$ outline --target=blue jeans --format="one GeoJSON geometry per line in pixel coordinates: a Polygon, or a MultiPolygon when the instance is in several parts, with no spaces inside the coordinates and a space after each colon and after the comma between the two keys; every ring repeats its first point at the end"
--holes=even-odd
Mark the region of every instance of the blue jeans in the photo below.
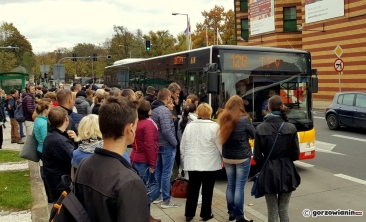
{"type": "Polygon", "coordinates": [[[162,193],[162,197],[164,202],[168,201],[171,199],[170,192],[171,185],[170,180],[174,163],[176,152],[176,148],[171,146],[166,146],[168,147],[159,147],[159,151],[156,169],[155,170],[155,177],[159,184],[159,187],[162,193]]]}
{"type": "Polygon", "coordinates": [[[249,175],[251,158],[248,158],[246,161],[240,164],[230,164],[224,163],[226,171],[228,182],[226,193],[227,202],[227,206],[229,215],[234,215],[237,220],[239,220],[244,217],[244,191],[245,185],[249,175]]]}
{"type": "Polygon", "coordinates": [[[23,130],[23,123],[22,122],[18,122],[19,126],[19,132],[21,137],[25,137],[23,130]]]}
{"type": "MultiPolygon", "coordinates": [[[[149,174],[147,170],[149,168],[149,164],[148,163],[134,162],[133,167],[137,172],[140,177],[144,183],[145,185],[148,179],[149,174]]],[[[151,204],[148,200],[148,207],[150,213],[150,206],[151,204]]]]}

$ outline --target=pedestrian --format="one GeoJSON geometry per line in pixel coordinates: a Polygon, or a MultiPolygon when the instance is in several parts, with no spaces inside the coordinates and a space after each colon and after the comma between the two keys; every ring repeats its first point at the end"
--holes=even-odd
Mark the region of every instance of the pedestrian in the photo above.
{"type": "MultiPolygon", "coordinates": [[[[48,98],[44,98],[40,100],[39,100],[35,111],[36,113],[36,117],[34,123],[34,130],[33,128],[34,135],[38,143],[37,150],[37,154],[39,159],[43,159],[42,158],[43,147],[44,141],[48,133],[48,114],[50,110],[53,106],[52,100],[48,98]]],[[[41,177],[44,183],[46,194],[48,199],[48,203],[52,203],[53,201],[51,198],[50,190],[45,181],[45,176],[43,167],[42,164],[40,167],[40,171],[41,177]]]]}
{"type": "Polygon", "coordinates": [[[158,127],[159,137],[159,151],[157,164],[155,172],[156,178],[158,181],[162,196],[157,200],[153,203],[159,203],[163,201],[161,205],[162,208],[166,208],[179,207],[180,205],[172,200],[170,193],[170,186],[171,188],[170,180],[174,163],[176,152],[177,143],[176,134],[175,128],[173,120],[172,115],[167,106],[171,101],[171,95],[169,89],[164,88],[159,91],[156,102],[155,100],[151,105],[152,107],[152,113],[151,117],[158,127]]]}
{"type": "Polygon", "coordinates": [[[34,125],[34,121],[32,117],[33,114],[36,106],[35,97],[35,87],[34,85],[30,85],[27,89],[27,93],[22,94],[22,104],[24,112],[25,120],[24,124],[26,131],[26,135],[31,135],[33,131],[34,125]]]}
{"type": "Polygon", "coordinates": [[[96,148],[93,154],[82,162],[78,168],[78,174],[75,180],[75,194],[80,201],[89,216],[95,222],[110,222],[114,221],[133,222],[149,222],[149,214],[147,206],[147,191],[145,186],[141,179],[126,160],[121,156],[126,150],[128,144],[133,144],[137,125],[137,102],[121,97],[116,97],[110,96],[100,108],[99,117],[99,128],[102,134],[104,142],[102,148],[96,148]]]}
{"type": "Polygon", "coordinates": [[[76,95],[75,106],[77,110],[77,113],[82,115],[83,116],[87,116],[85,115],[91,114],[91,109],[89,103],[86,98],[87,98],[86,92],[82,90],[79,90],[76,95]]]}
{"type": "Polygon", "coordinates": [[[104,100],[104,96],[101,94],[97,93],[94,98],[94,105],[92,109],[92,114],[96,114],[97,115],[99,114],[99,110],[101,105],[104,100]]]}
{"type": "MultiPolygon", "coordinates": [[[[159,150],[158,139],[158,130],[157,126],[154,121],[150,118],[151,112],[151,107],[150,102],[144,99],[139,100],[138,117],[139,120],[137,124],[135,143],[132,144],[133,149],[130,155],[130,158],[132,162],[132,166],[137,172],[145,184],[149,181],[149,170],[152,177],[156,175],[154,175],[159,150]]],[[[162,220],[153,218],[150,214],[150,222],[159,222],[162,220]]],[[[152,202],[148,202],[148,208],[150,212],[150,206],[152,202]]]]}
{"type": "Polygon", "coordinates": [[[10,95],[8,96],[6,101],[8,114],[10,119],[11,127],[11,143],[13,143],[24,144],[24,143],[21,138],[18,129],[19,125],[17,121],[14,116],[14,113],[18,104],[17,103],[17,98],[19,95],[18,90],[14,89],[13,88],[10,92],[10,95]]]}
{"type": "Polygon", "coordinates": [[[155,89],[153,86],[148,86],[146,92],[146,94],[145,99],[149,101],[151,103],[156,100],[156,96],[155,89]]]}
{"type": "Polygon", "coordinates": [[[239,96],[235,95],[230,98],[225,105],[225,107],[218,117],[218,122],[220,126],[220,141],[222,145],[222,154],[228,181],[226,192],[227,205],[229,216],[229,221],[245,222],[250,221],[245,218],[244,211],[244,192],[246,181],[247,181],[251,165],[251,161],[252,151],[249,142],[249,138],[254,139],[255,131],[254,127],[249,118],[249,116],[245,111],[243,99],[239,96]]]}
{"type": "MultiPolygon", "coordinates": [[[[200,192],[200,188],[202,185],[202,203],[200,216],[205,222],[213,218],[212,209],[212,200],[215,181],[217,173],[222,169],[221,153],[222,145],[219,143],[218,134],[219,125],[211,120],[212,110],[211,106],[206,103],[201,103],[197,109],[198,119],[192,122],[185,127],[180,146],[181,156],[184,163],[184,170],[188,171],[189,175],[189,180],[188,193],[185,210],[186,221],[191,221],[195,215],[200,192]]],[[[189,105],[195,106],[193,103],[189,105]]]]}
{"type": "Polygon", "coordinates": [[[284,105],[282,98],[277,95],[272,95],[268,101],[268,112],[264,118],[264,122],[256,128],[254,151],[254,159],[257,165],[261,168],[268,157],[269,152],[272,148],[275,138],[278,133],[278,139],[268,160],[262,171],[258,182],[260,191],[264,192],[267,205],[268,213],[268,221],[273,222],[279,221],[278,217],[281,222],[289,222],[288,209],[289,203],[292,192],[300,185],[301,179],[293,162],[299,159],[300,154],[298,137],[296,128],[293,124],[288,122],[284,105]],[[280,133],[278,130],[283,122],[284,124],[280,133]]]}
{"type": "Polygon", "coordinates": [[[4,108],[6,103],[5,98],[5,92],[0,87],[0,149],[2,149],[3,141],[3,128],[5,128],[6,117],[5,110],[4,108]]]}
{"type": "Polygon", "coordinates": [[[71,161],[74,148],[74,144],[72,140],[76,137],[75,131],[67,130],[69,123],[69,119],[66,110],[60,107],[55,107],[50,110],[48,116],[48,120],[50,124],[50,128],[48,133],[44,141],[43,145],[42,156],[43,170],[44,170],[46,186],[48,186],[50,190],[50,196],[49,200],[54,203],[55,203],[65,189],[65,186],[62,181],[61,176],[66,175],[71,176],[71,161]]]}
{"type": "Polygon", "coordinates": [[[128,98],[132,100],[136,100],[136,96],[133,90],[131,89],[123,89],[121,95],[122,96],[128,98]]]}

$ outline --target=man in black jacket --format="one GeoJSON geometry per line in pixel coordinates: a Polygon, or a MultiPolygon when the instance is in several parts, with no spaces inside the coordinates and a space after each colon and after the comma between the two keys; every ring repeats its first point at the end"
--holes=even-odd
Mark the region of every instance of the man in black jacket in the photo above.
{"type": "Polygon", "coordinates": [[[86,210],[89,216],[95,222],[107,222],[111,221],[130,222],[146,222],[150,221],[148,209],[147,194],[146,187],[136,172],[132,169],[130,165],[121,155],[126,151],[128,144],[132,144],[134,140],[137,123],[137,110],[138,102],[129,100],[128,98],[111,96],[106,99],[105,103],[100,107],[99,114],[99,126],[103,137],[104,143],[103,147],[95,149],[94,154],[82,162],[78,169],[78,175],[75,181],[75,185],[76,195],[86,210]]]}

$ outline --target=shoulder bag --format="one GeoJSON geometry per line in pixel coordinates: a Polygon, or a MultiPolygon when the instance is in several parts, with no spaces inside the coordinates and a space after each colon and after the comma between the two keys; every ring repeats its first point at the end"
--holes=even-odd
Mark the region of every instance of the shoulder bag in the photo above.
{"type": "Polygon", "coordinates": [[[37,151],[38,142],[34,134],[34,129],[32,134],[27,136],[24,144],[19,154],[19,157],[30,160],[34,162],[39,162],[40,159],[38,158],[37,151]]]}
{"type": "Polygon", "coordinates": [[[259,198],[265,195],[259,190],[259,178],[264,168],[267,163],[277,141],[278,137],[279,134],[285,122],[283,122],[280,127],[277,133],[275,140],[271,149],[260,171],[255,175],[253,179],[254,181],[253,186],[251,192],[251,196],[254,196],[255,198],[259,198]]]}

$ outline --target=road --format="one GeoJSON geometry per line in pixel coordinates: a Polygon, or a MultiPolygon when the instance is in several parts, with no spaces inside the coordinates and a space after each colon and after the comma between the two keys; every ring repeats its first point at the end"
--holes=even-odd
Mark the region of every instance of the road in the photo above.
{"type": "MultiPolygon", "coordinates": [[[[315,118],[314,120],[317,134],[316,143],[316,159],[301,161],[296,165],[302,180],[301,184],[296,191],[292,193],[289,209],[290,220],[298,222],[317,221],[332,221],[336,222],[345,221],[366,221],[366,131],[362,130],[348,129],[342,128],[336,131],[329,130],[326,124],[323,111],[315,111],[315,118]],[[363,211],[364,216],[360,217],[313,217],[305,218],[302,213],[304,209],[317,210],[346,210],[350,209],[358,211],[363,211]]],[[[247,209],[257,211],[265,217],[267,216],[267,209],[265,199],[263,198],[256,199],[250,196],[250,192],[253,182],[248,182],[245,189],[245,204],[247,209]],[[251,203],[254,206],[247,206],[251,203]]],[[[224,171],[218,179],[215,187],[225,193],[227,183],[224,171]]]]}

